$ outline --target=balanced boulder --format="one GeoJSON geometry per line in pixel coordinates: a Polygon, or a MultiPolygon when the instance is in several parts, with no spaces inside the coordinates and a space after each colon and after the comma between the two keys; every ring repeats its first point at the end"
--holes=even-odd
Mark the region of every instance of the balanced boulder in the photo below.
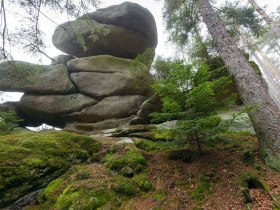
{"type": "Polygon", "coordinates": [[[141,34],[145,35],[151,42],[152,44],[151,48],[155,48],[157,45],[157,31],[155,19],[149,10],[143,7],[136,3],[129,2],[125,2],[118,5],[114,5],[106,8],[100,9],[95,12],[84,15],[82,18],[90,17],[92,19],[105,24],[117,25],[126,28],[136,31],[141,34]]]}
{"type": "Polygon", "coordinates": [[[123,58],[135,58],[140,54],[144,53],[147,48],[155,49],[157,42],[157,34],[155,21],[151,13],[146,9],[137,4],[127,2],[124,4],[118,5],[94,12],[83,16],[74,21],[70,21],[62,24],[56,28],[52,38],[53,44],[60,50],[70,55],[77,57],[83,57],[95,55],[110,55],[123,58]]]}
{"type": "Polygon", "coordinates": [[[76,91],[74,86],[69,77],[69,73],[66,66],[61,64],[48,66],[38,65],[20,61],[8,61],[0,64],[0,91],[23,92],[29,92],[43,94],[54,94],[52,93],[60,94],[64,94],[74,92],[76,91]]]}

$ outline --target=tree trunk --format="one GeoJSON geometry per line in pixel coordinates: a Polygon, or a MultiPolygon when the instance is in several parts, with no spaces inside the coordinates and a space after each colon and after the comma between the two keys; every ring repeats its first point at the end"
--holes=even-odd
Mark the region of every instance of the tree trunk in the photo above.
{"type": "Polygon", "coordinates": [[[249,2],[252,6],[259,14],[265,21],[267,24],[268,25],[269,25],[273,32],[277,34],[278,38],[280,38],[280,29],[279,27],[267,13],[257,4],[255,0],[248,0],[249,2]]]}
{"type": "Polygon", "coordinates": [[[253,105],[258,105],[250,114],[250,117],[253,125],[261,144],[261,148],[270,154],[280,159],[280,111],[268,93],[261,79],[257,76],[252,68],[241,53],[237,46],[227,33],[225,26],[214,11],[208,0],[199,0],[199,10],[207,26],[209,31],[217,45],[217,49],[230,72],[234,77],[239,93],[243,101],[246,106],[253,105]]]}

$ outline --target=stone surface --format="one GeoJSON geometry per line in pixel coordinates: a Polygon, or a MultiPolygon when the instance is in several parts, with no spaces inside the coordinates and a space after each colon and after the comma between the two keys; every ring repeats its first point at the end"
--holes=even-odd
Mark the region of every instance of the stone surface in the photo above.
{"type": "Polygon", "coordinates": [[[20,107],[22,111],[35,119],[45,122],[50,125],[60,127],[64,126],[64,122],[61,118],[61,115],[68,113],[79,111],[85,108],[93,105],[99,102],[94,99],[81,94],[61,95],[44,95],[24,94],[20,101],[20,107]]]}
{"type": "Polygon", "coordinates": [[[120,72],[106,74],[102,73],[80,72],[82,73],[72,73],[71,76],[72,81],[76,84],[77,88],[81,93],[95,97],[99,98],[103,98],[108,96],[119,95],[149,95],[151,91],[148,77],[144,75],[142,76],[136,76],[129,73],[118,73],[120,72]]]}
{"type": "Polygon", "coordinates": [[[72,113],[72,114],[65,115],[65,119],[69,121],[88,122],[92,123],[109,119],[117,119],[126,118],[136,114],[137,112],[140,108],[141,104],[145,101],[146,97],[137,95],[131,95],[129,96],[116,96],[108,97],[104,99],[96,105],[94,106],[83,109],[81,112],[72,113]]]}
{"type": "Polygon", "coordinates": [[[67,62],[75,58],[73,56],[61,54],[62,55],[60,55],[53,57],[51,63],[52,65],[59,64],[67,65],[67,62]]]}
{"type": "MultiPolygon", "coordinates": [[[[147,123],[150,123],[151,119],[151,117],[149,117],[149,114],[155,112],[161,112],[162,110],[162,102],[159,95],[155,94],[153,96],[149,98],[142,104],[141,108],[138,112],[137,115],[138,117],[143,119],[147,125],[147,123]]],[[[141,122],[140,120],[139,122],[141,122]]]]}
{"type": "Polygon", "coordinates": [[[115,5],[102,9],[100,9],[92,13],[83,16],[84,19],[89,17],[101,23],[116,25],[124,27],[138,32],[146,36],[152,43],[152,47],[155,48],[157,44],[157,31],[155,19],[149,10],[143,7],[138,4],[130,2],[125,2],[119,5],[115,5]]]}
{"type": "Polygon", "coordinates": [[[85,19],[80,18],[75,21],[66,22],[57,27],[53,35],[52,40],[53,44],[60,50],[66,53],[76,57],[85,57],[95,55],[110,55],[118,57],[127,58],[135,58],[138,54],[142,54],[147,48],[153,48],[153,45],[150,40],[146,38],[146,36],[136,31],[131,30],[126,28],[114,25],[108,25],[99,23],[93,20],[85,19]],[[108,35],[101,32],[96,31],[108,31],[108,35]],[[95,39],[92,38],[94,30],[95,34],[95,39]]]}
{"type": "Polygon", "coordinates": [[[148,71],[146,66],[145,65],[135,61],[135,60],[121,58],[108,55],[99,55],[97,56],[93,56],[74,59],[69,61],[67,64],[68,67],[70,72],[91,72],[112,73],[119,72],[124,73],[131,72],[132,70],[143,71],[148,71]]]}
{"type": "Polygon", "coordinates": [[[113,128],[117,128],[121,127],[126,126],[128,125],[132,118],[133,117],[128,117],[130,118],[116,119],[111,119],[96,123],[87,123],[73,122],[67,123],[63,130],[74,132],[81,134],[92,135],[99,134],[101,130],[113,128]]]}
{"type": "Polygon", "coordinates": [[[64,94],[76,91],[75,88],[70,80],[68,71],[66,66],[60,64],[56,65],[52,65],[46,66],[33,64],[25,62],[17,61],[11,61],[7,62],[0,63],[0,90],[3,91],[26,92],[32,93],[49,94],[55,93],[58,94],[64,94]]]}

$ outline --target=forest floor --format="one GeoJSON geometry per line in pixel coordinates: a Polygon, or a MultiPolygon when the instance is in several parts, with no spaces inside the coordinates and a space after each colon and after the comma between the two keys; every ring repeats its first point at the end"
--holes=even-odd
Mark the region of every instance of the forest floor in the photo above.
{"type": "MultiPolygon", "coordinates": [[[[37,184],[29,189],[35,190],[38,183],[42,183],[40,179],[46,179],[47,175],[43,175],[51,166],[61,168],[56,162],[68,167],[58,175],[52,175],[43,188],[35,202],[21,208],[30,210],[43,209],[86,209],[157,210],[182,210],[186,209],[197,210],[201,209],[210,210],[215,209],[220,210],[233,209],[240,210],[244,209],[261,210],[280,209],[280,173],[268,168],[261,159],[258,153],[258,139],[248,132],[233,131],[202,142],[202,153],[198,152],[194,142],[183,143],[179,141],[151,138],[152,131],[147,132],[150,128],[132,126],[127,130],[120,130],[115,136],[123,135],[123,137],[109,137],[105,135],[95,136],[96,141],[92,142],[88,137],[81,137],[63,131],[40,133],[22,134],[12,136],[0,139],[0,152],[5,149],[3,145],[9,144],[9,151],[1,161],[0,170],[3,176],[0,180],[3,184],[2,188],[8,192],[0,195],[7,197],[7,204],[12,191],[28,194],[25,187],[37,180],[37,184]],[[28,176],[19,178],[14,176],[10,168],[15,166],[17,162],[12,162],[12,157],[16,161],[20,161],[19,166],[28,176]],[[36,152],[30,153],[36,146],[41,138],[41,142],[36,152]],[[15,156],[15,152],[21,150],[21,159],[15,156]],[[44,162],[45,154],[50,155],[46,160],[54,159],[50,162],[44,162]],[[34,177],[28,182],[29,170],[34,177]],[[64,139],[59,145],[54,142],[62,141],[58,139],[64,139]],[[18,180],[11,183],[6,180],[18,180]],[[5,188],[5,183],[12,189],[5,188]],[[26,152],[22,157],[22,151],[26,152]],[[8,166],[9,171],[5,172],[8,166]],[[72,151],[74,145],[76,149],[72,151]],[[14,154],[10,157],[6,155],[14,154]],[[39,176],[35,176],[38,171],[39,176]]],[[[17,209],[12,204],[8,209],[17,209]]]]}

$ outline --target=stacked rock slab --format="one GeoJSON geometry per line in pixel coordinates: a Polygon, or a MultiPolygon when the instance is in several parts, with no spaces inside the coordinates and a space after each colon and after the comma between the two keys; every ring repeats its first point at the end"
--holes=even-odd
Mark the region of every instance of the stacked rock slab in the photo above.
{"type": "Polygon", "coordinates": [[[146,108],[148,104],[153,106],[149,98],[152,93],[150,86],[152,79],[147,66],[134,59],[148,48],[154,50],[157,44],[157,34],[155,21],[151,13],[146,9],[135,3],[126,2],[119,5],[116,5],[87,14],[73,21],[62,24],[55,31],[53,35],[53,45],[68,55],[62,55],[54,57],[50,66],[37,65],[19,61],[9,61],[0,64],[0,90],[25,92],[20,101],[8,106],[16,110],[25,121],[25,125],[43,123],[81,133],[90,133],[96,130],[111,128],[138,122],[147,122],[148,110],[156,110],[146,108]]]}

